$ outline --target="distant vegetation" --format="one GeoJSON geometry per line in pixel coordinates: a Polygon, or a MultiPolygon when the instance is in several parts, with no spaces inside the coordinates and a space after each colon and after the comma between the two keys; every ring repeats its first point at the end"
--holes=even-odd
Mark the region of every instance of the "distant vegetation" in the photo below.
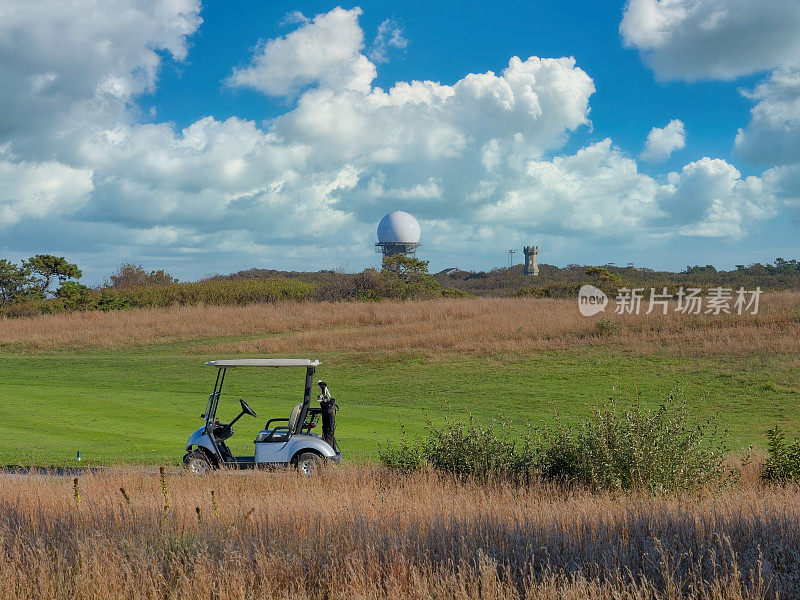
{"type": "Polygon", "coordinates": [[[14,272],[7,266],[11,263],[0,264],[17,279],[10,283],[0,281],[0,288],[5,290],[0,308],[0,315],[15,317],[64,312],[92,310],[114,310],[132,308],[198,305],[237,305],[288,300],[308,300],[315,289],[312,284],[280,277],[255,280],[215,280],[186,283],[181,283],[163,270],[147,272],[139,266],[124,263],[110,278],[110,282],[97,288],[91,288],[72,280],[81,277],[81,271],[61,258],[50,257],[49,264],[57,265],[58,269],[53,271],[50,279],[61,281],[61,286],[51,291],[42,274],[31,276],[25,268],[27,261],[14,272]]]}
{"type": "Polygon", "coordinates": [[[688,266],[682,272],[657,271],[643,267],[605,265],[601,266],[569,265],[563,268],[545,264],[540,265],[540,273],[536,277],[524,275],[522,265],[488,271],[475,272],[456,269],[446,270],[434,275],[442,286],[452,287],[478,295],[549,297],[576,298],[581,285],[589,283],[601,288],[607,293],[615,293],[619,287],[668,289],[673,294],[680,286],[706,288],[716,286],[751,289],[759,286],[764,290],[800,290],[800,263],[796,260],[786,260],[777,257],[773,263],[744,265],[738,265],[732,271],[718,270],[712,266],[688,266]]]}
{"type": "Polygon", "coordinates": [[[446,297],[471,297],[470,293],[455,289],[442,290],[439,282],[428,273],[428,262],[400,255],[384,258],[382,270],[368,269],[356,274],[328,272],[312,273],[294,273],[252,270],[228,276],[215,276],[201,281],[181,283],[165,270],[147,271],[138,265],[122,264],[103,285],[91,288],[78,282],[83,273],[76,266],[59,257],[39,255],[17,266],[7,261],[0,261],[0,316],[15,317],[76,311],[197,305],[239,305],[294,300],[342,301],[419,300],[446,297]],[[54,281],[60,282],[60,286],[52,290],[54,281]]]}
{"type": "Polygon", "coordinates": [[[778,258],[771,264],[738,265],[733,271],[719,271],[710,265],[689,267],[679,273],[632,267],[568,265],[564,268],[543,264],[537,277],[524,275],[522,266],[477,272],[449,269],[432,275],[428,271],[429,262],[400,255],[385,258],[381,270],[370,268],[355,274],[334,271],[298,272],[252,269],[227,275],[218,275],[196,282],[180,282],[164,269],[148,271],[138,265],[123,263],[101,286],[89,287],[80,283],[82,270],[62,257],[38,255],[16,264],[0,259],[0,316],[14,317],[63,312],[188,305],[238,305],[289,300],[346,301],[419,300],[483,296],[553,298],[575,298],[581,285],[590,283],[613,295],[620,287],[668,289],[673,295],[680,286],[706,288],[716,286],[765,290],[800,290],[800,262],[778,258]]]}
{"type": "Polygon", "coordinates": [[[56,292],[56,296],[65,285],[79,285],[72,281],[82,278],[82,271],[75,265],[66,261],[63,257],[41,254],[23,261],[18,265],[4,259],[0,259],[0,306],[46,298],[52,284],[57,281],[62,284],[56,292]]]}
{"type": "MultiPolygon", "coordinates": [[[[680,286],[705,288],[717,286],[751,289],[759,286],[765,291],[800,291],[800,262],[776,257],[774,263],[741,265],[730,271],[718,270],[713,266],[688,266],[682,272],[656,271],[645,267],[605,265],[599,266],[570,264],[563,268],[541,263],[539,276],[524,275],[522,265],[485,271],[468,271],[455,268],[446,270],[430,275],[438,284],[440,294],[447,297],[469,296],[575,298],[581,285],[592,284],[612,294],[620,287],[668,289],[673,294],[680,286]]],[[[391,291],[381,286],[380,271],[369,269],[357,274],[349,274],[332,271],[306,273],[259,269],[251,269],[214,278],[219,279],[256,279],[279,276],[305,281],[318,286],[314,299],[327,300],[392,298],[401,299],[402,295],[391,295],[391,291]]],[[[424,294],[410,294],[415,298],[436,297],[435,284],[429,284],[424,294]]]]}

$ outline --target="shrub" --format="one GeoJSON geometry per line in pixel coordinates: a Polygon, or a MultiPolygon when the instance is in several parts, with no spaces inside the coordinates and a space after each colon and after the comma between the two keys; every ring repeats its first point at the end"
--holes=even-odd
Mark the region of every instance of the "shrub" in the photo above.
{"type": "Polygon", "coordinates": [[[358,274],[342,274],[319,285],[314,292],[313,299],[323,301],[374,301],[384,299],[396,299],[401,297],[401,282],[395,278],[389,278],[382,273],[372,268],[368,268],[358,274]]]}
{"type": "Polygon", "coordinates": [[[618,273],[611,273],[608,268],[599,266],[591,266],[586,270],[586,275],[593,277],[597,286],[609,288],[622,286],[622,276],[618,273]]]}
{"type": "Polygon", "coordinates": [[[104,288],[108,298],[116,298],[132,307],[163,307],[177,305],[242,305],[261,302],[274,302],[288,300],[308,300],[315,289],[313,285],[295,280],[276,277],[267,279],[211,280],[193,283],[177,283],[162,285],[146,285],[120,289],[104,288]]]}
{"type": "Polygon", "coordinates": [[[59,301],[48,300],[39,298],[31,298],[23,302],[17,302],[1,306],[0,309],[0,316],[11,318],[23,318],[32,317],[43,314],[52,314],[64,310],[59,301]]]}
{"type": "Polygon", "coordinates": [[[164,285],[176,283],[177,279],[170,274],[163,270],[153,270],[148,272],[139,265],[127,263],[123,263],[114,274],[110,275],[111,287],[119,289],[150,285],[164,285]]]}
{"type": "Polygon", "coordinates": [[[543,432],[544,443],[539,453],[539,470],[544,478],[579,482],[595,489],[620,490],[642,488],[660,492],[670,492],[695,489],[731,474],[722,466],[727,450],[727,433],[718,431],[711,420],[699,422],[689,418],[683,402],[675,402],[671,398],[655,410],[647,409],[638,403],[622,410],[618,409],[613,398],[609,406],[596,410],[590,419],[579,423],[572,430],[557,422],[554,428],[543,432]]]}
{"type": "Polygon", "coordinates": [[[71,281],[65,281],[56,292],[56,296],[61,299],[63,306],[65,310],[84,310],[91,307],[94,302],[92,291],[86,285],[71,281]]]}
{"type": "Polygon", "coordinates": [[[487,425],[479,425],[470,414],[468,421],[454,420],[446,416],[444,424],[437,426],[428,421],[425,435],[409,443],[402,429],[401,443],[394,445],[389,441],[386,447],[379,450],[380,461],[386,466],[404,472],[428,466],[443,472],[485,480],[497,477],[519,480],[528,479],[535,466],[535,449],[528,436],[521,440],[515,436],[510,423],[506,419],[493,420],[487,425]]]}
{"type": "Polygon", "coordinates": [[[394,291],[393,298],[404,299],[432,299],[441,295],[441,284],[428,273],[429,262],[400,254],[383,257],[381,275],[387,280],[394,291]]]}
{"type": "Polygon", "coordinates": [[[73,282],[65,282],[59,290],[57,299],[35,299],[0,307],[0,315],[12,317],[30,316],[70,310],[116,310],[128,308],[163,307],[178,305],[242,305],[267,302],[292,301],[301,301],[310,299],[315,288],[312,284],[285,278],[274,277],[267,279],[209,280],[195,283],[178,283],[143,285],[122,288],[104,287],[95,291],[73,282]]]}
{"type": "Polygon", "coordinates": [[[516,297],[555,298],[577,298],[580,287],[580,283],[562,282],[557,281],[541,285],[537,285],[520,287],[511,294],[516,297]]]}
{"type": "Polygon", "coordinates": [[[768,444],[767,443],[768,457],[761,476],[765,481],[780,482],[795,481],[800,480],[800,441],[796,438],[790,443],[786,442],[785,435],[777,426],[767,432],[768,444]]]}
{"type": "Polygon", "coordinates": [[[598,490],[646,489],[655,492],[672,492],[693,490],[715,481],[721,482],[732,475],[723,465],[727,450],[725,432],[719,433],[710,421],[700,423],[689,419],[683,403],[675,403],[671,399],[654,411],[637,404],[620,411],[613,400],[610,406],[597,410],[590,419],[569,428],[558,421],[554,426],[540,429],[538,439],[518,435],[509,422],[492,420],[488,425],[478,425],[471,416],[466,423],[445,417],[444,425],[427,424],[426,433],[412,444],[408,443],[403,432],[402,442],[394,447],[390,444],[379,453],[383,464],[405,472],[426,465],[443,472],[483,479],[501,477],[516,481],[526,481],[535,474],[549,480],[585,485],[598,490]]]}
{"type": "Polygon", "coordinates": [[[99,291],[94,308],[105,311],[126,309],[132,307],[132,303],[130,298],[120,293],[115,293],[109,288],[104,288],[99,291]]]}
{"type": "MultiPolygon", "coordinates": [[[[345,301],[349,300],[374,301],[386,299],[406,300],[430,299],[442,296],[439,282],[425,273],[408,270],[385,269],[381,271],[370,268],[356,274],[341,274],[319,285],[313,295],[314,299],[325,301],[345,301]]],[[[468,293],[457,292],[452,297],[470,297],[468,293]]]]}
{"type": "Polygon", "coordinates": [[[384,465],[394,470],[404,473],[410,473],[423,467],[426,463],[423,450],[419,445],[409,444],[406,435],[404,426],[401,424],[401,439],[399,443],[393,445],[391,441],[387,441],[386,447],[379,448],[379,458],[384,465]]]}
{"type": "Polygon", "coordinates": [[[619,332],[620,324],[618,321],[602,318],[597,321],[595,325],[597,330],[600,335],[607,336],[613,335],[619,332]]]}
{"type": "Polygon", "coordinates": [[[509,435],[509,424],[504,419],[499,422],[493,420],[486,426],[478,425],[470,414],[468,422],[464,423],[447,421],[443,426],[437,428],[429,424],[428,433],[422,445],[422,452],[428,464],[438,470],[455,474],[472,476],[483,480],[496,476],[514,477],[519,474],[517,467],[520,460],[515,442],[509,435]]]}
{"type": "Polygon", "coordinates": [[[441,290],[441,296],[445,298],[457,298],[455,299],[466,298],[473,299],[477,297],[470,292],[456,288],[445,288],[441,290]]]}

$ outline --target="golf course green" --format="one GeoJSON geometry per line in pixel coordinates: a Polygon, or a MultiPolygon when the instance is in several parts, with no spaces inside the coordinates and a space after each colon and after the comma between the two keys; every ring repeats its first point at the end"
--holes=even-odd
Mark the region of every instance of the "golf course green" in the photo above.
{"type": "MultiPolygon", "coordinates": [[[[700,419],[715,417],[720,428],[728,430],[733,452],[764,442],[766,430],[778,423],[792,434],[800,428],[799,383],[791,364],[780,356],[680,357],[636,354],[609,348],[584,349],[499,355],[446,354],[432,359],[429,355],[391,354],[376,356],[361,353],[306,356],[323,361],[316,374],[327,381],[341,408],[337,418],[337,437],[347,460],[372,460],[388,438],[399,439],[401,423],[411,437],[423,430],[427,421],[440,422],[447,416],[466,419],[470,413],[483,422],[503,415],[521,432],[558,418],[567,422],[584,417],[611,397],[656,406],[671,395],[684,400],[692,415],[700,419]]],[[[2,410],[5,433],[0,439],[0,462],[6,465],[73,465],[80,450],[83,464],[179,463],[189,434],[202,424],[200,417],[214,383],[215,369],[202,365],[205,360],[224,358],[203,349],[212,339],[187,342],[102,349],[24,350],[8,349],[0,351],[3,391],[2,410]]],[[[236,437],[229,443],[235,454],[253,454],[253,439],[269,417],[286,417],[303,395],[304,370],[240,368],[229,370],[217,415],[224,421],[238,414],[238,398],[244,398],[258,414],[257,420],[245,416],[235,427],[236,437]]]]}

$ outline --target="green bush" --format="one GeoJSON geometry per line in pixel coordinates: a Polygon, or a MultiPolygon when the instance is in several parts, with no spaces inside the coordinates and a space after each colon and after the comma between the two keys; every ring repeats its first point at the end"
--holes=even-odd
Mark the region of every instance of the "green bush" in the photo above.
{"type": "Polygon", "coordinates": [[[57,297],[50,299],[36,299],[1,307],[0,316],[16,317],[76,310],[116,310],[129,308],[166,307],[177,305],[243,305],[255,303],[287,301],[288,300],[303,301],[311,298],[315,288],[313,284],[285,278],[274,277],[265,279],[210,280],[191,283],[176,283],[141,285],[119,288],[105,286],[96,291],[74,282],[65,282],[58,291],[57,297]]]}
{"type": "Polygon", "coordinates": [[[404,300],[432,299],[441,296],[441,284],[428,273],[429,262],[401,254],[383,257],[381,275],[387,280],[394,291],[393,297],[404,300]]]}
{"type": "Polygon", "coordinates": [[[542,286],[524,286],[516,289],[512,294],[514,297],[521,298],[545,298],[545,292],[542,286]]]}
{"type": "Polygon", "coordinates": [[[541,428],[538,437],[520,436],[506,420],[492,421],[487,425],[478,425],[471,416],[466,422],[445,418],[444,424],[436,426],[429,422],[424,435],[410,444],[403,434],[402,442],[395,446],[390,444],[379,452],[383,465],[406,472],[427,465],[439,471],[484,479],[498,477],[524,482],[533,476],[565,483],[576,483],[600,490],[646,489],[655,492],[672,492],[693,490],[715,481],[722,482],[732,474],[722,465],[727,452],[726,432],[719,433],[710,421],[699,423],[688,418],[684,404],[670,400],[655,410],[647,409],[638,404],[619,411],[613,399],[610,406],[595,411],[592,417],[571,427],[558,422],[554,426],[541,428]]]}
{"type": "Polygon", "coordinates": [[[410,473],[423,467],[426,463],[422,447],[408,442],[404,428],[401,424],[401,441],[393,445],[391,441],[387,441],[386,447],[379,448],[379,458],[384,465],[394,470],[404,473],[410,473]]]}
{"type": "Polygon", "coordinates": [[[109,300],[116,298],[132,307],[163,307],[177,305],[242,305],[263,302],[273,302],[289,300],[305,300],[310,298],[314,289],[313,285],[295,280],[277,277],[266,279],[209,280],[193,283],[177,283],[162,285],[144,285],[120,289],[110,288],[103,289],[109,300]]]}
{"type": "Polygon", "coordinates": [[[84,310],[92,306],[94,300],[91,289],[84,285],[73,281],[65,281],[56,292],[56,297],[60,299],[65,310],[84,310]]]}
{"type": "Polygon", "coordinates": [[[768,443],[767,448],[769,456],[764,466],[762,477],[765,481],[780,482],[796,481],[800,480],[800,441],[796,438],[790,443],[786,442],[785,435],[777,426],[767,432],[768,443]]]}
{"type": "Polygon", "coordinates": [[[600,335],[607,336],[613,335],[619,332],[620,324],[618,321],[602,318],[597,321],[595,325],[597,330],[600,335]]]}
{"type": "Polygon", "coordinates": [[[591,418],[569,428],[558,422],[552,429],[543,431],[543,440],[538,459],[538,470],[544,478],[578,482],[596,489],[612,490],[647,489],[660,492],[670,492],[696,489],[714,481],[724,479],[731,474],[724,468],[723,462],[727,453],[727,433],[718,431],[711,421],[699,422],[689,418],[684,402],[675,402],[671,399],[654,411],[637,403],[620,411],[612,398],[610,405],[595,411],[591,418]]]}
{"type": "Polygon", "coordinates": [[[466,298],[473,299],[477,296],[467,291],[456,288],[447,288],[441,289],[441,296],[445,298],[453,298],[457,299],[466,298]]]}
{"type": "Polygon", "coordinates": [[[43,314],[52,314],[58,312],[62,312],[64,308],[60,301],[47,300],[38,298],[32,298],[25,301],[3,305],[0,309],[0,317],[11,318],[23,318],[32,317],[43,314]]]}
{"type": "Polygon", "coordinates": [[[131,299],[123,294],[119,293],[115,293],[109,288],[103,288],[98,293],[94,307],[95,309],[104,311],[115,310],[120,310],[132,307],[131,299]]]}
{"type": "Polygon", "coordinates": [[[442,427],[429,426],[427,435],[422,444],[422,452],[428,464],[438,470],[459,475],[473,476],[483,480],[496,476],[515,477],[519,475],[520,449],[509,432],[508,422],[504,420],[498,422],[493,420],[486,426],[478,425],[470,415],[468,422],[464,423],[447,421],[442,427]]]}
{"type": "Polygon", "coordinates": [[[110,276],[111,287],[118,289],[151,285],[164,285],[176,283],[178,280],[164,270],[152,270],[148,272],[139,265],[135,265],[130,263],[122,263],[116,272],[110,276]]]}
{"type": "Polygon", "coordinates": [[[425,435],[409,443],[403,430],[400,444],[388,442],[386,447],[379,450],[379,457],[385,466],[404,472],[428,466],[443,472],[484,480],[499,477],[515,480],[525,480],[533,473],[536,462],[535,449],[529,436],[519,439],[512,431],[510,423],[506,419],[493,420],[487,425],[479,425],[471,415],[466,422],[446,417],[444,424],[438,426],[428,421],[425,435]]]}
{"type": "Polygon", "coordinates": [[[315,290],[313,296],[314,300],[335,302],[342,301],[378,301],[384,299],[398,299],[403,297],[404,285],[395,277],[389,277],[373,268],[368,268],[361,272],[354,274],[341,274],[319,285],[315,290]]]}
{"type": "Polygon", "coordinates": [[[577,298],[581,283],[560,282],[556,281],[542,285],[524,286],[518,288],[512,292],[511,296],[523,298],[525,297],[542,298],[577,298]]]}
{"type": "Polygon", "coordinates": [[[448,290],[442,291],[439,282],[427,274],[427,262],[399,255],[384,259],[389,264],[380,271],[370,268],[355,274],[340,274],[320,284],[312,295],[315,300],[328,301],[343,301],[416,300],[431,299],[443,296],[450,297],[471,297],[471,294],[457,290],[448,290]]]}

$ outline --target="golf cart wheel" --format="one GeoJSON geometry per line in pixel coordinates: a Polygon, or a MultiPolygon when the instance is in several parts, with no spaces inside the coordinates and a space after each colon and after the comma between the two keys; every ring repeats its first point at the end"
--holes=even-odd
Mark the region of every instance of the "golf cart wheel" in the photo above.
{"type": "Polygon", "coordinates": [[[299,473],[308,477],[316,475],[322,469],[322,459],[318,454],[311,452],[301,453],[295,461],[295,465],[299,473]]]}
{"type": "Polygon", "coordinates": [[[183,466],[191,473],[198,475],[202,475],[211,471],[213,467],[205,453],[199,450],[195,450],[186,454],[183,459],[183,466]]]}

